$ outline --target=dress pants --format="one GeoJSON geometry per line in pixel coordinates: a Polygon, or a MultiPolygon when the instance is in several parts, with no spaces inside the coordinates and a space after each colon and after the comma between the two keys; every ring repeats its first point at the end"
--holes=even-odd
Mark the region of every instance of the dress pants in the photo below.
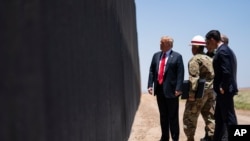
{"type": "Polygon", "coordinates": [[[171,134],[171,138],[172,136],[173,141],[178,141],[179,139],[179,101],[178,97],[174,98],[167,98],[164,96],[162,86],[158,86],[156,95],[157,97],[157,102],[159,110],[160,116],[160,121],[162,134],[161,141],[169,141],[169,131],[171,134]]]}
{"type": "Polygon", "coordinates": [[[228,126],[233,125],[237,125],[237,118],[235,113],[233,97],[234,97],[234,94],[230,93],[229,93],[222,94],[217,94],[215,110],[215,128],[214,137],[214,141],[228,141],[228,126]]]}

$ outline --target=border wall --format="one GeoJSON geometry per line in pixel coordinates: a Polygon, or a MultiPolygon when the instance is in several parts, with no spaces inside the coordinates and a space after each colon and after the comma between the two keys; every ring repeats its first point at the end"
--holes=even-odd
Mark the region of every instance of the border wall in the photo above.
{"type": "Polygon", "coordinates": [[[140,76],[137,40],[135,1],[133,0],[16,0],[0,1],[0,66],[0,110],[1,114],[0,119],[0,141],[124,141],[128,140],[134,117],[140,101],[140,76]]]}

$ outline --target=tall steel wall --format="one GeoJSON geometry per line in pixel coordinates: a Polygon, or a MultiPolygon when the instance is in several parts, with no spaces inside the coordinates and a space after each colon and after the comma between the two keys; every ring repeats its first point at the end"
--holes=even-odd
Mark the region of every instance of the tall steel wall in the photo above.
{"type": "Polygon", "coordinates": [[[135,10],[135,5],[134,0],[6,0],[0,2],[0,92],[0,141],[125,141],[128,139],[133,121],[140,99],[140,79],[135,10]]]}

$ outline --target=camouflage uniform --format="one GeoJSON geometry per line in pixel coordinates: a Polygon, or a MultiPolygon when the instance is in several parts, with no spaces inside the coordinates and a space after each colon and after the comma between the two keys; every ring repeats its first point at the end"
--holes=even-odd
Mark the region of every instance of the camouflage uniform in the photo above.
{"type": "Polygon", "coordinates": [[[214,73],[212,63],[212,59],[208,56],[204,54],[196,54],[196,55],[192,57],[189,61],[188,66],[189,73],[190,87],[189,95],[195,95],[198,83],[197,83],[200,78],[206,79],[204,94],[202,98],[196,99],[194,100],[196,101],[191,101],[187,100],[186,102],[184,114],[183,119],[184,127],[184,131],[189,141],[194,140],[195,131],[197,126],[197,120],[200,112],[205,122],[205,127],[206,135],[210,137],[211,138],[213,137],[214,129],[214,108],[213,108],[215,101],[215,96],[213,90],[213,83],[214,73]]]}

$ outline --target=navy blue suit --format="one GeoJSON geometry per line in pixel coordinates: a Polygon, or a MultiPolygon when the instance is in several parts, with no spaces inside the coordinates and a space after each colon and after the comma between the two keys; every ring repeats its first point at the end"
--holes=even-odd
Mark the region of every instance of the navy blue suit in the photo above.
{"type": "MultiPolygon", "coordinates": [[[[167,98],[176,98],[176,96],[174,94],[176,90],[182,90],[182,86],[184,78],[184,67],[182,57],[180,54],[174,51],[171,51],[168,57],[165,72],[163,83],[163,88],[164,96],[167,98]]],[[[153,87],[153,83],[154,85],[154,94],[157,95],[157,90],[156,88],[158,84],[157,81],[158,75],[159,63],[161,58],[162,52],[158,52],[153,55],[153,56],[150,68],[148,83],[148,87],[153,87]]]]}
{"type": "Polygon", "coordinates": [[[158,76],[159,64],[161,57],[163,53],[162,52],[158,52],[153,55],[152,61],[150,67],[148,83],[148,88],[150,87],[154,87],[154,94],[156,95],[157,99],[158,106],[160,114],[160,121],[161,125],[162,135],[161,139],[162,141],[169,140],[169,130],[170,132],[173,140],[175,141],[179,140],[179,113],[178,115],[179,109],[179,100],[177,96],[175,96],[175,92],[176,90],[181,91],[184,78],[184,67],[182,57],[179,53],[176,52],[171,50],[169,54],[165,69],[164,77],[163,80],[163,84],[160,85],[158,82],[158,76]]]}
{"type": "Polygon", "coordinates": [[[214,90],[217,94],[216,100],[215,115],[215,126],[214,141],[227,141],[228,139],[228,134],[227,130],[229,125],[237,125],[237,120],[234,108],[234,103],[233,98],[237,93],[238,92],[236,76],[237,70],[237,62],[236,57],[234,53],[226,44],[222,44],[217,50],[213,60],[213,65],[215,74],[214,81],[214,90]],[[224,91],[224,94],[221,94],[220,89],[221,87],[224,91]]]}

